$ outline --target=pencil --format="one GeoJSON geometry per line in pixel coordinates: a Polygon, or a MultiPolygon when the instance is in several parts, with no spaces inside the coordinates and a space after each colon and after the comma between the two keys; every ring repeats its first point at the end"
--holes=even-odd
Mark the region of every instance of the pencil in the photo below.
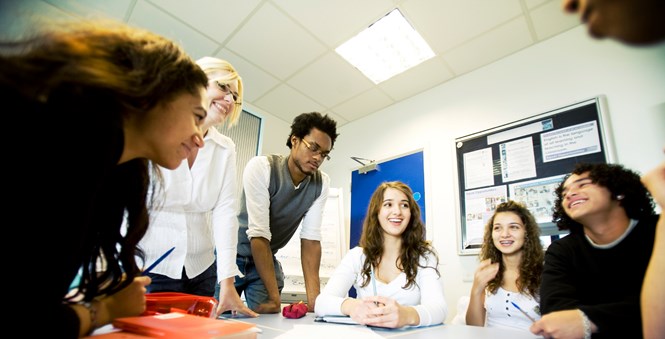
{"type": "Polygon", "coordinates": [[[142,272],[142,275],[145,276],[170,254],[175,248],[176,247],[173,247],[167,251],[154,262],[146,269],[142,272]]]}
{"type": "Polygon", "coordinates": [[[513,302],[510,303],[518,310],[522,313],[529,319],[533,322],[536,322],[536,320],[531,316],[523,310],[516,304],[513,302]]]}

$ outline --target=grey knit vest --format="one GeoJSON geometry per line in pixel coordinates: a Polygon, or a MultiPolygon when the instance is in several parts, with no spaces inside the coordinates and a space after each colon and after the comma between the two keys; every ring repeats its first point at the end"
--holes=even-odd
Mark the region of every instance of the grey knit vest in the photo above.
{"type": "MultiPolygon", "coordinates": [[[[302,219],[313,203],[320,196],[322,189],[322,177],[320,171],[305,178],[300,184],[298,190],[294,187],[288,167],[289,156],[275,155],[267,156],[271,168],[269,188],[270,200],[270,226],[271,238],[270,245],[273,255],[287,244],[296,231],[302,219]]],[[[251,246],[246,232],[248,228],[248,219],[244,189],[241,198],[241,205],[238,217],[239,226],[238,241],[238,256],[251,256],[251,246]]]]}

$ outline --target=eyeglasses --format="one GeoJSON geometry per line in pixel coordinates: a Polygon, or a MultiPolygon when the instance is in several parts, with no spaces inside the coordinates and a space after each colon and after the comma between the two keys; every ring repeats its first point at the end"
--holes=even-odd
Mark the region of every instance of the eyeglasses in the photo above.
{"type": "Polygon", "coordinates": [[[238,98],[238,93],[232,91],[231,87],[227,84],[223,84],[218,81],[214,81],[218,89],[223,92],[225,96],[229,94],[233,95],[232,96],[232,99],[235,105],[239,105],[242,103],[237,102],[238,98]]]}
{"type": "Polygon", "coordinates": [[[331,159],[329,155],[330,151],[321,151],[318,146],[319,145],[314,145],[314,146],[308,142],[303,138],[301,138],[302,141],[305,146],[312,154],[321,156],[321,158],[329,161],[331,159]]]}

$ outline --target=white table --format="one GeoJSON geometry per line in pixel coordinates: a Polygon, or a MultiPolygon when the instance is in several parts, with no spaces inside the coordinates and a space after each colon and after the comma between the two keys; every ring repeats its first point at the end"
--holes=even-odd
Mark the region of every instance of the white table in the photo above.
{"type": "MultiPolygon", "coordinates": [[[[433,338],[444,339],[527,339],[540,338],[525,332],[514,330],[461,325],[438,325],[427,327],[417,328],[387,329],[371,327],[374,332],[384,338],[419,339],[429,339],[433,338]]],[[[299,324],[317,325],[324,332],[327,326],[363,326],[359,325],[334,324],[315,322],[315,317],[313,313],[308,313],[305,317],[298,319],[288,319],[279,314],[262,314],[257,318],[244,317],[230,318],[226,319],[255,323],[262,331],[258,335],[258,339],[265,339],[274,338],[292,329],[294,325],[299,324]]],[[[97,335],[115,331],[110,324],[97,329],[93,334],[97,335]]],[[[316,338],[316,333],[312,333],[312,338],[316,338]]]]}
{"type": "MultiPolygon", "coordinates": [[[[537,337],[529,333],[514,330],[461,325],[439,325],[430,327],[416,328],[392,329],[371,328],[374,332],[385,338],[394,338],[429,339],[433,338],[448,339],[458,339],[462,338],[467,339],[532,339],[537,337]]],[[[273,338],[282,334],[292,329],[295,324],[306,324],[320,326],[323,331],[326,326],[363,326],[361,325],[351,325],[322,323],[313,321],[315,318],[313,313],[308,313],[305,317],[298,319],[288,319],[279,314],[262,314],[258,318],[240,317],[231,319],[253,323],[255,323],[262,331],[257,338],[273,338]]]]}

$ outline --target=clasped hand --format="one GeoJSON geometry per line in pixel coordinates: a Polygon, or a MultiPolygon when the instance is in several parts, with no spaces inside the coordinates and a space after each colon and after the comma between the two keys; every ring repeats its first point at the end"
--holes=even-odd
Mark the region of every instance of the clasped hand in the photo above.
{"type": "Polygon", "coordinates": [[[404,326],[404,317],[401,313],[402,307],[393,299],[381,296],[371,296],[360,299],[361,302],[356,304],[350,315],[352,319],[361,324],[372,326],[392,328],[396,328],[404,326]]]}

